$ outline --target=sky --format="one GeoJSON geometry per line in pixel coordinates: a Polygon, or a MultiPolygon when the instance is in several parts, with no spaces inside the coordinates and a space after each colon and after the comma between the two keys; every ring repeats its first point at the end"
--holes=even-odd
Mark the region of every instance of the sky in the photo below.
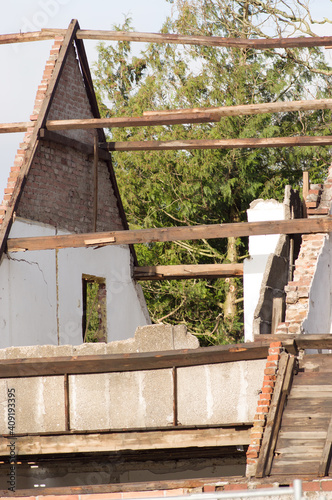
{"type": "MultiPolygon", "coordinates": [[[[142,32],[159,32],[163,22],[171,12],[172,5],[164,0],[14,0],[2,6],[0,20],[0,34],[5,34],[32,31],[38,31],[43,28],[67,28],[72,19],[78,19],[81,29],[110,30],[114,24],[122,24],[125,16],[130,15],[135,30],[142,32]]],[[[6,45],[0,45],[0,123],[29,121],[33,108],[37,88],[40,83],[47,58],[53,42],[49,41],[35,42],[6,45]]],[[[16,133],[0,134],[0,204],[15,155],[24,134],[16,133]]],[[[84,44],[87,52],[90,67],[97,57],[95,48],[98,42],[85,40],[84,44]]]]}
{"type": "MultiPolygon", "coordinates": [[[[81,29],[111,30],[114,24],[122,24],[125,15],[130,15],[135,30],[142,32],[158,32],[167,16],[171,13],[172,5],[164,0],[19,0],[13,0],[2,7],[0,22],[0,34],[37,31],[43,28],[67,28],[72,18],[78,19],[81,29]]],[[[33,109],[35,96],[52,43],[52,41],[44,41],[6,45],[0,45],[0,66],[1,70],[0,85],[0,123],[28,121],[33,109]]],[[[6,185],[9,172],[14,160],[15,155],[24,134],[0,134],[0,199],[6,185]]],[[[311,0],[313,17],[318,18],[326,17],[332,20],[332,0],[311,0]]],[[[84,42],[88,56],[90,67],[96,59],[96,41],[85,41],[84,42]]],[[[317,35],[332,35],[332,24],[316,28],[317,35]]]]}

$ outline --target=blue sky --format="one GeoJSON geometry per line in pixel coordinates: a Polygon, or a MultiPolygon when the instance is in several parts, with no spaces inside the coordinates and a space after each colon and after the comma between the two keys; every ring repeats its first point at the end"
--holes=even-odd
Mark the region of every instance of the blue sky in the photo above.
{"type": "MultiPolygon", "coordinates": [[[[72,18],[77,18],[82,29],[111,29],[112,25],[122,23],[125,15],[130,15],[135,31],[158,32],[167,15],[171,13],[172,5],[164,0],[47,0],[16,0],[6,3],[6,7],[2,9],[2,14],[0,18],[0,34],[33,31],[37,31],[43,28],[67,28],[72,18]]],[[[0,67],[2,68],[0,82],[0,123],[20,121],[28,121],[32,112],[35,96],[52,43],[51,41],[9,45],[0,45],[0,67]]],[[[23,134],[0,134],[0,199],[2,195],[12,163],[23,134]]],[[[332,0],[311,0],[313,16],[317,18],[327,17],[332,20],[332,0]]],[[[85,41],[90,66],[96,58],[95,41],[85,41]]],[[[332,24],[316,28],[318,35],[332,35],[332,24]]]]}

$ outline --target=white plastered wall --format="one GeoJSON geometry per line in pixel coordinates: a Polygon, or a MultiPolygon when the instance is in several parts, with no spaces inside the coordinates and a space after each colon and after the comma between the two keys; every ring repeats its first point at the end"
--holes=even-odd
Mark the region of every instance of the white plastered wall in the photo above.
{"type": "MultiPolygon", "coordinates": [[[[253,335],[253,326],[254,314],[259,298],[260,290],[264,273],[269,255],[275,251],[280,235],[271,235],[249,236],[249,253],[250,257],[244,261],[244,273],[243,277],[244,291],[244,321],[245,341],[250,342],[254,340],[253,335]]],[[[282,203],[280,203],[275,200],[265,200],[259,199],[252,202],[247,212],[248,222],[282,220],[286,219],[286,206],[282,203]]]]}
{"type": "MultiPolygon", "coordinates": [[[[0,265],[0,348],[12,346],[54,344],[66,344],[77,345],[82,343],[82,317],[83,313],[82,294],[82,274],[103,277],[106,282],[107,312],[107,341],[121,340],[133,337],[137,327],[150,323],[149,317],[141,288],[131,278],[131,254],[128,246],[106,246],[101,248],[75,248],[12,253],[8,256],[4,255],[0,265]]],[[[10,237],[49,236],[56,234],[53,227],[17,219],[12,226],[10,237]]]]}

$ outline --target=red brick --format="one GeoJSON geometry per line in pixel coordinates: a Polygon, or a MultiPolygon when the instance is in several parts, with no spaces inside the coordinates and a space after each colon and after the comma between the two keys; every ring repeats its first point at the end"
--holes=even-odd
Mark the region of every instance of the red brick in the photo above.
{"type": "Polygon", "coordinates": [[[275,368],[269,368],[271,367],[267,368],[264,370],[264,374],[267,375],[274,375],[275,373],[275,368]]]}
{"type": "Polygon", "coordinates": [[[278,342],[271,342],[270,344],[270,348],[277,347],[282,347],[282,342],[280,341],[276,341],[278,342]]]}
{"type": "MultiPolygon", "coordinates": [[[[67,495],[47,495],[47,500],[79,500],[79,495],[74,495],[71,494],[67,495]]],[[[41,498],[41,495],[38,495],[38,498],[41,498]]]]}
{"type": "Polygon", "coordinates": [[[320,483],[318,482],[303,482],[302,485],[303,491],[320,491],[320,483]]]}
{"type": "Polygon", "coordinates": [[[266,394],[272,394],[273,392],[273,388],[269,386],[270,387],[263,387],[262,390],[262,394],[268,395],[266,394]]]}
{"type": "MultiPolygon", "coordinates": [[[[118,492],[120,493],[100,493],[80,495],[80,499],[83,500],[106,500],[110,499],[111,500],[122,499],[122,493],[118,492]]],[[[48,497],[44,497],[46,498],[41,498],[37,500],[48,500],[48,497]]]]}
{"type": "Polygon", "coordinates": [[[125,492],[122,493],[122,497],[123,499],[140,498],[144,498],[163,497],[164,495],[164,490],[155,490],[153,491],[125,492]]]}
{"type": "Polygon", "coordinates": [[[268,407],[266,406],[258,406],[257,411],[256,409],[257,413],[262,413],[260,414],[264,413],[262,414],[268,413],[268,407]]]}
{"type": "Polygon", "coordinates": [[[332,480],[325,480],[327,481],[322,480],[320,484],[321,484],[321,487],[322,491],[332,491],[332,480]]]}
{"type": "Polygon", "coordinates": [[[215,485],[204,485],[203,488],[203,492],[215,492],[215,485]]]}
{"type": "Polygon", "coordinates": [[[269,361],[278,361],[280,359],[280,355],[278,354],[269,354],[268,358],[266,359],[269,361]]]}
{"type": "Polygon", "coordinates": [[[229,491],[246,490],[248,489],[248,485],[246,484],[229,484],[224,486],[224,491],[229,491]]]}

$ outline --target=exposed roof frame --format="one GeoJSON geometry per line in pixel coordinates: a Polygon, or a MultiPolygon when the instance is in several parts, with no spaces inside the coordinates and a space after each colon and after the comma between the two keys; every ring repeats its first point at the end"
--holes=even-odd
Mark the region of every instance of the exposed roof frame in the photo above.
{"type": "MultiPolygon", "coordinates": [[[[78,29],[76,36],[79,39],[141,42],[151,43],[182,44],[224,47],[250,48],[262,50],[274,48],[292,48],[322,46],[332,48],[332,36],[324,36],[288,38],[248,39],[206,36],[186,35],[158,33],[150,33],[96,30],[82,30],[78,29]]],[[[38,32],[20,33],[4,35],[0,35],[0,44],[18,43],[52,39],[57,36],[65,36],[66,30],[60,29],[44,29],[38,32]]]]}

